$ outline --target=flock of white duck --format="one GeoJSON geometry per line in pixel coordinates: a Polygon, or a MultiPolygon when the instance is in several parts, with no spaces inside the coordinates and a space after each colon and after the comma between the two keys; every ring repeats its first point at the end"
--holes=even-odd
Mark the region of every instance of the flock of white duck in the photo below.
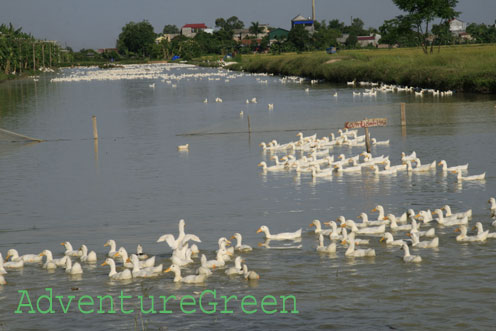
{"type": "MultiPolygon", "coordinates": [[[[488,239],[496,238],[496,232],[489,233],[481,222],[476,222],[472,229],[478,231],[472,235],[468,235],[468,228],[472,215],[472,210],[452,213],[450,206],[446,205],[432,212],[428,210],[415,212],[412,208],[399,216],[385,213],[383,206],[377,205],[371,212],[378,212],[377,220],[370,220],[366,212],[360,213],[361,223],[341,216],[324,224],[330,227],[323,230],[320,220],[314,220],[309,227],[315,227],[314,233],[320,237],[316,252],[336,255],[338,243],[346,247],[344,255],[352,258],[377,256],[374,248],[356,248],[367,246],[374,237],[387,246],[400,246],[404,251],[403,261],[409,263],[418,263],[422,261],[422,256],[410,254],[410,247],[417,249],[439,248],[439,241],[434,224],[443,227],[456,227],[455,231],[460,233],[456,238],[456,242],[484,242],[488,239]],[[329,238],[330,243],[326,246],[325,238],[329,238]]],[[[193,258],[198,258],[200,253],[198,246],[189,242],[201,243],[199,236],[185,233],[185,220],[179,220],[179,233],[177,237],[172,234],[164,234],[156,242],[165,242],[172,250],[171,265],[163,271],[163,264],[156,265],[156,257],[145,254],[141,245],[137,246],[136,253],[129,254],[124,247],[117,248],[116,240],[109,240],[103,245],[110,248],[101,266],[109,266],[108,278],[115,281],[157,277],[165,273],[174,272],[174,282],[194,284],[203,283],[217,269],[222,269],[227,276],[240,276],[248,280],[257,280],[261,277],[253,270],[249,270],[245,261],[240,254],[247,254],[253,250],[251,246],[243,244],[241,233],[235,233],[231,238],[237,241],[236,245],[229,247],[231,243],[226,237],[219,238],[215,259],[208,260],[204,253],[200,258],[200,264],[195,274],[183,276],[181,269],[195,262],[193,258]],[[227,264],[234,259],[233,266],[227,264]]],[[[7,284],[5,277],[7,270],[20,269],[29,264],[39,265],[44,269],[52,271],[61,268],[71,275],[83,275],[83,264],[96,264],[98,259],[95,251],[89,251],[85,244],[75,251],[69,241],[60,243],[66,249],[61,257],[55,258],[50,250],[44,250],[38,254],[28,254],[20,255],[16,249],[8,249],[5,260],[0,252],[0,285],[7,284]],[[79,262],[73,262],[72,258],[79,259],[79,262]]],[[[291,246],[286,245],[275,247],[270,246],[270,241],[286,241],[301,242],[302,229],[292,232],[272,234],[266,225],[262,225],[256,233],[264,233],[266,241],[257,246],[273,249],[299,249],[303,245],[291,246]]],[[[490,215],[494,220],[491,225],[496,228],[496,199],[492,196],[488,201],[490,205],[490,215]]]]}
{"type": "Polygon", "coordinates": [[[417,97],[422,97],[425,95],[431,95],[435,97],[445,97],[452,96],[454,92],[450,90],[444,91],[437,90],[433,89],[417,88],[413,87],[405,86],[382,84],[372,82],[360,81],[357,85],[356,79],[352,81],[347,83],[348,86],[352,86],[354,87],[358,85],[363,87],[367,86],[371,86],[371,89],[366,89],[362,92],[353,91],[353,96],[376,96],[377,92],[384,93],[391,93],[398,92],[413,93],[417,97]]]}
{"type": "MultiPolygon", "coordinates": [[[[235,233],[231,238],[237,241],[236,246],[230,247],[231,243],[226,237],[219,238],[215,259],[208,260],[205,254],[201,254],[200,263],[196,274],[183,276],[180,269],[195,262],[193,259],[199,257],[200,252],[196,244],[189,245],[190,242],[202,242],[198,236],[185,233],[185,220],[179,220],[179,233],[177,237],[172,234],[164,234],[156,242],[166,242],[173,252],[170,259],[172,263],[167,269],[163,271],[163,264],[156,265],[156,256],[149,256],[143,253],[142,245],[137,246],[136,253],[131,254],[123,247],[117,248],[116,240],[109,240],[103,245],[110,249],[101,266],[109,266],[110,270],[108,275],[111,280],[129,280],[143,278],[157,277],[165,273],[171,272],[175,273],[174,282],[193,283],[204,283],[215,269],[225,269],[225,274],[232,276],[237,275],[249,280],[258,280],[259,276],[255,271],[249,270],[245,261],[239,254],[252,252],[252,247],[242,243],[242,237],[240,233],[235,233]],[[228,268],[228,263],[234,258],[234,265],[228,268]]],[[[66,241],[60,244],[66,248],[63,256],[55,258],[50,250],[44,250],[38,254],[28,254],[20,255],[16,249],[9,249],[5,260],[0,252],[0,284],[6,284],[4,276],[9,269],[19,269],[28,264],[38,265],[47,270],[53,271],[58,268],[63,268],[69,275],[82,275],[84,271],[82,265],[86,264],[95,265],[98,261],[96,251],[89,251],[87,245],[82,245],[78,250],[74,250],[70,242],[66,241]]]]}
{"type": "MultiPolygon", "coordinates": [[[[477,175],[466,176],[462,175],[468,171],[468,164],[448,167],[445,159],[439,162],[433,161],[423,165],[415,151],[408,155],[401,153],[401,164],[392,166],[388,156],[383,155],[374,157],[369,153],[365,152],[349,157],[342,154],[336,157],[332,153],[333,149],[339,146],[356,147],[365,147],[365,135],[359,136],[357,130],[339,130],[337,135],[331,132],[330,137],[317,138],[316,134],[305,137],[300,131],[297,135],[300,139],[283,144],[279,144],[275,139],[267,143],[261,141],[260,145],[264,151],[273,154],[271,158],[276,164],[269,166],[264,160],[257,165],[265,172],[286,172],[294,170],[297,174],[308,173],[315,177],[332,178],[333,175],[346,174],[361,174],[363,170],[369,169],[378,176],[396,176],[398,172],[404,172],[408,174],[417,173],[435,173],[439,165],[443,174],[455,173],[458,182],[478,180],[485,180],[485,173],[477,175]],[[279,158],[278,153],[285,153],[285,155],[279,158]],[[296,156],[298,151],[301,157],[296,156]]],[[[389,140],[381,141],[371,138],[371,145],[389,145],[389,140]]]]}
{"type": "MultiPolygon", "coordinates": [[[[414,249],[426,249],[431,248],[435,249],[439,247],[439,239],[436,235],[436,228],[431,225],[436,224],[441,227],[456,227],[455,231],[460,233],[456,238],[456,242],[484,242],[488,239],[492,238],[496,239],[496,232],[490,232],[484,229],[482,222],[476,222],[472,229],[478,231],[474,234],[469,236],[468,231],[469,222],[472,218],[472,209],[456,213],[452,213],[450,206],[446,205],[432,212],[428,210],[415,212],[411,209],[399,216],[391,214],[385,215],[384,207],[378,205],[371,211],[379,213],[377,220],[369,221],[367,213],[362,213],[357,217],[363,219],[360,223],[347,219],[343,216],[339,216],[336,220],[322,223],[329,226],[329,229],[323,229],[320,220],[315,220],[309,225],[315,228],[315,234],[319,236],[319,244],[316,249],[320,253],[336,254],[338,242],[347,247],[344,256],[349,257],[373,257],[377,255],[375,249],[369,248],[355,248],[359,246],[364,247],[370,243],[370,239],[357,238],[360,236],[380,238],[379,242],[384,242],[386,246],[397,246],[404,250],[403,261],[409,263],[422,263],[422,256],[410,254],[410,246],[414,249]],[[326,247],[325,242],[325,237],[329,237],[330,243],[326,247]]],[[[496,198],[489,198],[491,217],[495,220],[490,224],[496,228],[496,198]]]]}

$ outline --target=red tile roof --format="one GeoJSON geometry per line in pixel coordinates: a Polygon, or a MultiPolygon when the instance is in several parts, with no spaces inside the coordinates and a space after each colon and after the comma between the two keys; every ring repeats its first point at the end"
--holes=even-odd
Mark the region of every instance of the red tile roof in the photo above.
{"type": "Polygon", "coordinates": [[[375,37],[371,36],[359,36],[356,38],[360,41],[361,40],[375,40],[375,37]]]}
{"type": "Polygon", "coordinates": [[[207,27],[204,23],[200,23],[198,24],[187,24],[183,26],[183,28],[187,28],[200,29],[207,29],[207,27]]]}

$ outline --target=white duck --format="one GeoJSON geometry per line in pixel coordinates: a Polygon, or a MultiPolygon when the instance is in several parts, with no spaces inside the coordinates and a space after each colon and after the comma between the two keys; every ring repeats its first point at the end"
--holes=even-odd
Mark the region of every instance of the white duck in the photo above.
{"type": "Polygon", "coordinates": [[[385,232],[383,236],[382,238],[381,236],[380,242],[385,241],[385,242],[387,245],[396,246],[401,246],[406,242],[403,240],[394,240],[394,238],[392,234],[388,232],[385,232]]]}
{"type": "Polygon", "coordinates": [[[451,172],[457,174],[457,180],[458,182],[467,181],[480,180],[484,180],[485,178],[485,172],[481,174],[477,175],[466,176],[462,176],[462,171],[460,170],[456,170],[458,171],[453,171],[451,172]]]}
{"type": "Polygon", "coordinates": [[[182,276],[180,267],[174,264],[172,264],[169,268],[164,271],[164,273],[170,272],[174,272],[175,276],[174,278],[174,282],[181,282],[191,284],[195,284],[204,283],[207,277],[207,275],[201,271],[198,275],[194,275],[182,276]]]}
{"type": "Polygon", "coordinates": [[[389,224],[389,220],[381,220],[381,219],[374,221],[370,221],[368,220],[368,216],[366,213],[362,213],[357,217],[362,219],[362,224],[363,224],[368,227],[371,226],[379,226],[385,224],[389,224]]]}
{"type": "Polygon", "coordinates": [[[322,233],[319,236],[319,244],[316,249],[317,252],[326,253],[335,253],[336,251],[336,243],[333,242],[328,245],[329,246],[324,246],[324,237],[322,233]]]}
{"type": "Polygon", "coordinates": [[[386,218],[387,220],[388,218],[391,222],[390,225],[391,230],[394,231],[409,231],[413,228],[411,224],[399,225],[398,226],[396,216],[392,214],[388,214],[386,218]]]}
{"type": "Polygon", "coordinates": [[[207,264],[207,259],[205,255],[203,254],[202,253],[201,260],[201,265],[197,270],[198,273],[202,273],[207,275],[208,276],[212,275],[212,273],[210,269],[207,264]]]}
{"type": "Polygon", "coordinates": [[[56,269],[56,267],[65,267],[68,256],[61,257],[63,258],[54,259],[51,251],[49,250],[44,250],[40,255],[41,257],[46,256],[46,261],[44,265],[43,264],[43,268],[50,270],[56,269]]]}
{"type": "Polygon", "coordinates": [[[108,258],[100,265],[102,266],[109,265],[110,267],[109,278],[113,280],[128,280],[133,278],[132,273],[130,269],[124,269],[123,271],[119,272],[116,271],[116,267],[114,259],[108,258]]]}
{"type": "Polygon", "coordinates": [[[7,283],[3,275],[0,275],[0,285],[6,285],[7,283]]]}
{"type": "Polygon", "coordinates": [[[24,267],[24,262],[23,260],[17,261],[5,261],[5,263],[1,253],[0,254],[0,268],[7,269],[19,269],[24,267]]]}
{"type": "Polygon", "coordinates": [[[416,219],[420,221],[425,225],[434,220],[432,217],[432,212],[429,210],[425,211],[418,211],[420,212],[416,215],[415,216],[416,219]]]}
{"type": "Polygon", "coordinates": [[[438,164],[438,166],[442,166],[442,171],[444,172],[461,170],[464,171],[468,170],[468,163],[464,165],[463,165],[448,167],[446,162],[445,160],[441,160],[438,164]]]}
{"type": "Polygon", "coordinates": [[[258,164],[259,168],[260,166],[264,172],[268,171],[270,172],[283,171],[285,170],[285,164],[281,164],[268,167],[265,161],[263,161],[258,164]]]}
{"type": "Polygon", "coordinates": [[[323,230],[321,226],[321,224],[320,220],[316,220],[318,219],[314,220],[308,225],[311,227],[315,226],[315,234],[322,234],[327,236],[328,235],[332,233],[332,229],[323,230]]]}
{"type": "Polygon", "coordinates": [[[8,273],[7,272],[4,267],[3,264],[3,257],[1,256],[1,252],[0,254],[0,275],[4,274],[8,273]]]}
{"type": "Polygon", "coordinates": [[[415,219],[413,219],[411,225],[412,223],[412,228],[410,231],[410,233],[415,233],[420,237],[434,237],[435,235],[435,228],[433,228],[433,227],[428,230],[424,231],[420,231],[419,229],[419,225],[417,223],[415,219]]]}
{"type": "MultiPolygon", "coordinates": [[[[124,247],[120,247],[119,249],[114,256],[114,258],[116,258],[120,257],[124,262],[124,267],[129,268],[133,268],[134,266],[132,262],[126,262],[129,258],[128,252],[127,251],[124,247]]],[[[155,266],[155,256],[152,257],[146,260],[139,260],[139,264],[140,268],[151,267],[155,266]]],[[[132,261],[131,258],[130,261],[132,261]]]]}
{"type": "Polygon", "coordinates": [[[377,141],[376,138],[371,138],[371,141],[372,145],[389,145],[389,140],[381,141],[377,141]]]}
{"type": "Polygon", "coordinates": [[[459,219],[458,218],[453,216],[449,217],[445,217],[440,209],[437,209],[432,213],[437,215],[439,217],[435,220],[441,225],[446,226],[463,225],[467,225],[468,223],[468,217],[466,217],[459,219]]]}
{"type": "Polygon", "coordinates": [[[228,275],[239,275],[243,274],[242,266],[241,263],[244,262],[244,261],[241,256],[237,256],[234,262],[234,267],[231,267],[224,272],[228,275]]]}
{"type": "Polygon", "coordinates": [[[341,240],[343,239],[341,235],[343,229],[340,227],[338,227],[335,221],[328,221],[330,222],[326,222],[323,224],[330,226],[332,231],[331,232],[329,236],[330,238],[330,240],[341,240]]]}
{"type": "Polygon", "coordinates": [[[488,202],[490,205],[491,217],[496,216],[496,199],[493,197],[491,197],[488,201],[488,202]]]}
{"type": "Polygon", "coordinates": [[[7,262],[10,258],[13,262],[17,262],[22,261],[25,263],[38,263],[42,262],[42,258],[43,257],[38,254],[27,254],[20,256],[19,255],[17,250],[15,249],[9,249],[7,253],[6,260],[7,262]]]}
{"type": "Polygon", "coordinates": [[[349,220],[344,224],[340,226],[343,227],[343,228],[347,226],[347,225],[351,227],[352,232],[354,232],[357,234],[367,235],[374,234],[383,234],[385,231],[385,225],[381,225],[376,227],[367,227],[359,229],[354,221],[349,220]]]}
{"type": "Polygon", "coordinates": [[[147,254],[143,253],[143,248],[141,244],[138,244],[137,247],[136,252],[137,252],[136,254],[140,260],[145,260],[149,258],[147,254]]]}
{"type": "Polygon", "coordinates": [[[440,209],[443,210],[446,212],[446,217],[450,217],[452,216],[458,218],[462,218],[466,217],[471,218],[472,216],[472,209],[470,209],[464,212],[460,212],[453,214],[452,215],[451,209],[449,205],[445,205],[440,209]]]}
{"type": "Polygon", "coordinates": [[[271,234],[268,227],[266,225],[262,225],[257,231],[257,233],[263,232],[265,235],[266,239],[275,240],[296,240],[301,238],[302,229],[301,228],[298,230],[294,232],[290,232],[275,234],[271,234]]]}
{"type": "Polygon", "coordinates": [[[240,233],[236,233],[230,238],[232,239],[236,239],[237,241],[237,242],[234,248],[236,251],[247,252],[252,251],[252,247],[251,246],[242,244],[242,237],[240,233]]]}
{"type": "Polygon", "coordinates": [[[376,256],[375,251],[375,250],[370,248],[368,249],[355,249],[355,246],[354,233],[350,234],[347,240],[343,240],[342,243],[344,245],[348,243],[349,240],[349,245],[345,253],[346,258],[347,257],[372,257],[376,256]]]}
{"type": "Polygon", "coordinates": [[[412,247],[421,248],[438,248],[439,246],[439,237],[436,237],[431,240],[425,241],[420,241],[419,238],[418,234],[416,232],[412,232],[407,234],[408,235],[412,238],[412,247]]]}
{"type": "MultiPolygon", "coordinates": [[[[482,236],[485,232],[489,232],[488,231],[484,231],[483,226],[481,222],[477,222],[473,228],[471,229],[473,230],[478,229],[477,236],[482,236]]],[[[496,238],[496,232],[492,232],[494,233],[489,233],[487,234],[487,238],[496,238]]]]}
{"type": "Polygon", "coordinates": [[[360,165],[347,167],[345,168],[342,167],[342,164],[339,163],[334,165],[334,168],[337,173],[356,173],[361,172],[362,168],[362,166],[360,165]]]}
{"type": "Polygon", "coordinates": [[[411,255],[409,251],[408,245],[405,242],[402,247],[402,248],[404,251],[403,261],[406,263],[418,263],[422,262],[422,260],[421,256],[417,255],[411,255]]]}
{"type": "MultiPolygon", "coordinates": [[[[369,239],[360,239],[355,237],[355,234],[354,237],[355,245],[367,245],[371,242],[370,241],[369,239]]],[[[343,240],[347,241],[348,237],[348,234],[346,228],[342,228],[342,240],[343,240]]]]}
{"type": "Polygon", "coordinates": [[[112,257],[113,258],[117,252],[116,249],[116,244],[115,240],[111,239],[104,244],[104,248],[105,247],[109,246],[110,247],[110,251],[108,253],[108,257],[112,257]]]}
{"type": "Polygon", "coordinates": [[[219,238],[218,243],[219,249],[215,252],[217,252],[222,249],[226,251],[231,254],[223,254],[223,258],[225,262],[227,262],[231,260],[231,257],[234,253],[234,247],[227,247],[231,245],[231,242],[224,237],[220,237],[222,238],[219,238]]]}
{"type": "Polygon", "coordinates": [[[224,248],[222,248],[218,250],[215,260],[209,260],[205,263],[206,267],[211,268],[209,269],[224,267],[225,265],[225,261],[223,257],[223,255],[229,255],[233,254],[229,252],[224,248]]]}
{"type": "Polygon", "coordinates": [[[73,265],[71,259],[68,255],[68,259],[67,257],[66,262],[65,272],[72,275],[79,275],[83,273],[83,270],[81,266],[78,262],[75,262],[73,265]]]}
{"type": "Polygon", "coordinates": [[[467,227],[464,225],[462,225],[456,229],[455,228],[455,232],[460,232],[460,234],[456,237],[456,241],[461,242],[485,242],[489,233],[489,230],[487,230],[474,236],[468,236],[467,233],[467,227]]]}
{"type": "Polygon", "coordinates": [[[80,258],[81,262],[92,263],[96,263],[97,261],[97,256],[94,250],[88,253],[88,249],[86,245],[83,244],[80,248],[81,253],[80,258]]]}
{"type": "Polygon", "coordinates": [[[185,223],[184,219],[180,219],[178,227],[179,229],[179,233],[177,238],[176,238],[171,234],[165,234],[160,237],[157,241],[158,242],[162,242],[166,241],[170,248],[174,250],[175,249],[179,247],[179,248],[183,246],[183,243],[185,243],[191,240],[197,242],[201,242],[201,240],[196,235],[190,234],[185,234],[185,223]]]}
{"type": "Polygon", "coordinates": [[[137,256],[133,254],[131,256],[126,262],[131,262],[133,263],[133,267],[132,272],[133,278],[146,278],[155,277],[159,275],[162,273],[163,265],[161,264],[157,266],[153,267],[140,268],[139,263],[140,262],[137,256]]]}
{"type": "Polygon", "coordinates": [[[416,158],[416,153],[414,150],[410,155],[406,155],[403,151],[401,154],[401,161],[403,162],[410,161],[414,161],[417,157],[416,158]]]}
{"type": "Polygon", "coordinates": [[[407,161],[405,162],[407,166],[407,170],[415,173],[424,172],[429,172],[434,170],[435,172],[436,166],[436,161],[433,161],[432,163],[424,165],[421,164],[420,159],[417,158],[415,159],[416,163],[416,167],[414,168],[412,168],[411,163],[411,161],[407,161]]]}
{"type": "Polygon", "coordinates": [[[379,170],[378,166],[377,165],[373,165],[369,167],[374,171],[374,173],[377,175],[396,175],[397,173],[397,169],[393,168],[391,168],[383,170],[379,170]]]}
{"type": "Polygon", "coordinates": [[[80,255],[80,251],[78,250],[74,250],[70,242],[68,241],[64,242],[63,241],[60,245],[64,246],[65,248],[66,249],[64,254],[68,256],[75,257],[79,257],[80,255]]]}
{"type": "Polygon", "coordinates": [[[394,169],[397,171],[405,171],[407,170],[407,166],[406,164],[402,164],[391,166],[391,163],[389,159],[388,159],[384,161],[383,160],[384,167],[387,171],[389,169],[394,169]]]}
{"type": "Polygon", "coordinates": [[[247,265],[245,264],[243,264],[243,275],[246,280],[256,280],[260,279],[260,276],[254,271],[249,271],[247,265]]]}

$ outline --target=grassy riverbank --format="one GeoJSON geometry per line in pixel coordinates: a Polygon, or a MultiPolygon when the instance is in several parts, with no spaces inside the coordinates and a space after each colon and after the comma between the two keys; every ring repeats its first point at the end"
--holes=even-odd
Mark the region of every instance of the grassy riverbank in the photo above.
{"type": "Polygon", "coordinates": [[[288,53],[280,55],[244,55],[241,62],[231,67],[236,70],[243,70],[251,72],[264,72],[282,75],[293,75],[339,83],[354,80],[380,82],[445,90],[451,89],[460,92],[496,93],[496,44],[485,45],[451,46],[442,47],[439,53],[436,47],[434,54],[424,55],[421,49],[413,48],[390,49],[344,50],[330,56],[324,52],[315,52],[299,54],[293,53],[288,53]]]}

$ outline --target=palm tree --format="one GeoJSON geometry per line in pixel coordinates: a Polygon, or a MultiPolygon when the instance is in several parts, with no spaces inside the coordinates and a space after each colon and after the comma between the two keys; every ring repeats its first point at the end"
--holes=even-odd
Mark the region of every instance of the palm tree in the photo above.
{"type": "Polygon", "coordinates": [[[256,22],[251,22],[252,25],[250,26],[249,31],[251,33],[256,35],[256,39],[258,39],[258,34],[263,32],[264,28],[260,26],[258,21],[256,22]]]}

